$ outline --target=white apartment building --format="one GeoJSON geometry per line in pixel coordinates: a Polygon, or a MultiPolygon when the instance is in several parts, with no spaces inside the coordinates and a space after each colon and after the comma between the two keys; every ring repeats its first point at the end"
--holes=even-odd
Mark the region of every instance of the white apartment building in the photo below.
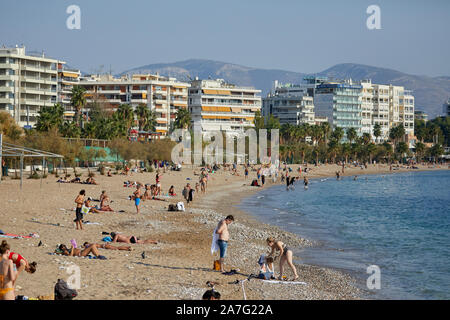
{"type": "Polygon", "coordinates": [[[281,124],[286,124],[298,125],[305,123],[312,125],[315,123],[315,118],[313,98],[314,97],[308,96],[308,89],[300,85],[288,84],[283,85],[275,81],[273,88],[266,98],[263,99],[263,111],[262,113],[267,120],[270,114],[278,118],[281,124]]]}
{"type": "Polygon", "coordinates": [[[72,120],[75,115],[75,111],[71,104],[72,91],[73,87],[79,85],[81,73],[80,70],[74,69],[70,69],[66,67],[64,62],[59,61],[57,66],[58,74],[58,82],[57,91],[58,93],[57,102],[61,104],[64,108],[64,118],[67,120],[72,120]]]}
{"type": "Polygon", "coordinates": [[[55,105],[57,98],[57,60],[46,57],[43,53],[38,55],[26,54],[25,47],[20,47],[16,46],[15,48],[0,48],[0,111],[6,111],[10,113],[20,127],[31,128],[36,124],[38,113],[42,107],[55,105]]]}
{"type": "Polygon", "coordinates": [[[189,84],[178,81],[174,78],[163,77],[158,75],[144,74],[135,74],[131,76],[126,75],[120,78],[116,78],[110,75],[98,75],[86,77],[82,77],[79,84],[87,90],[87,103],[100,102],[109,109],[113,111],[117,110],[118,106],[122,104],[128,104],[135,108],[141,104],[145,104],[152,112],[156,114],[156,132],[166,137],[172,129],[178,109],[188,107],[187,101],[189,84]]]}
{"type": "Polygon", "coordinates": [[[192,81],[189,90],[189,100],[188,104],[191,115],[192,125],[200,125],[203,131],[243,131],[247,128],[254,127],[255,112],[261,111],[261,98],[258,94],[262,91],[248,87],[241,87],[226,83],[223,79],[209,80],[199,80],[197,79],[192,81]]]}

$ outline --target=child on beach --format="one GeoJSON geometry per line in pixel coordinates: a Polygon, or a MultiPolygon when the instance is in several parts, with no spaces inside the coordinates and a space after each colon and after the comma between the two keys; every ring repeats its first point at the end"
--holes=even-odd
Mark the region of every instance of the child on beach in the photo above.
{"type": "Polygon", "coordinates": [[[273,262],[274,261],[273,257],[262,255],[261,255],[259,259],[258,263],[260,266],[260,271],[258,277],[260,279],[270,280],[271,279],[275,279],[274,275],[274,271],[273,262]]]}
{"type": "Polygon", "coordinates": [[[137,212],[138,215],[140,212],[140,208],[139,208],[141,197],[141,186],[139,183],[136,187],[136,191],[133,194],[133,199],[134,199],[137,212]]]}
{"type": "Polygon", "coordinates": [[[80,229],[81,230],[83,229],[82,226],[83,213],[81,211],[82,207],[84,203],[85,190],[84,189],[80,191],[78,196],[76,197],[75,202],[77,204],[76,209],[76,217],[74,221],[76,224],[76,230],[80,229]]]}

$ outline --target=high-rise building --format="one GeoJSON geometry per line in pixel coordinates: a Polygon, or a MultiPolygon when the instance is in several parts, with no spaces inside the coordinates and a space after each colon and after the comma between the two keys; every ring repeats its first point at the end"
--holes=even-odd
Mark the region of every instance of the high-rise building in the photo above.
{"type": "Polygon", "coordinates": [[[274,87],[263,101],[262,114],[266,119],[271,115],[279,119],[280,124],[287,124],[298,125],[305,123],[312,125],[315,123],[315,118],[313,98],[312,96],[308,96],[308,89],[300,85],[290,84],[279,84],[276,80],[274,86],[274,87]]]}
{"type": "Polygon", "coordinates": [[[189,90],[189,110],[191,114],[192,124],[201,126],[202,131],[243,131],[247,128],[254,127],[255,112],[261,111],[261,98],[258,94],[262,91],[248,87],[242,87],[226,83],[223,79],[211,80],[199,80],[197,79],[192,81],[189,90]]]}
{"type": "Polygon", "coordinates": [[[345,131],[350,128],[355,128],[358,134],[362,135],[362,108],[361,97],[362,85],[354,83],[350,80],[345,81],[337,82],[326,82],[316,85],[314,92],[314,108],[316,115],[327,117],[333,129],[340,126],[345,131]]]}
{"type": "Polygon", "coordinates": [[[415,110],[414,113],[414,119],[428,121],[428,114],[423,111],[417,110],[415,110]]]}
{"type": "Polygon", "coordinates": [[[449,98],[446,103],[443,104],[443,116],[450,116],[450,98],[449,98]]]}
{"type": "Polygon", "coordinates": [[[13,48],[0,48],[0,111],[8,111],[12,116],[18,125],[26,128],[30,128],[36,124],[38,113],[42,107],[55,105],[57,98],[57,60],[46,57],[45,54],[26,54],[25,47],[17,47],[13,48]]]}
{"type": "Polygon", "coordinates": [[[64,62],[59,61],[57,66],[58,68],[58,88],[57,86],[58,95],[57,102],[61,104],[64,108],[64,118],[67,120],[72,120],[75,115],[75,111],[71,104],[72,91],[73,87],[79,85],[81,73],[80,70],[74,69],[70,69],[66,67],[64,62]]]}
{"type": "Polygon", "coordinates": [[[157,75],[145,74],[135,74],[131,76],[126,75],[119,78],[114,77],[110,75],[97,75],[81,78],[79,84],[87,90],[87,103],[102,103],[104,107],[114,111],[122,104],[128,104],[134,108],[141,104],[146,105],[156,116],[156,132],[164,136],[168,135],[171,130],[176,117],[177,112],[181,108],[187,109],[188,83],[180,82],[173,78],[165,77],[157,75]]]}

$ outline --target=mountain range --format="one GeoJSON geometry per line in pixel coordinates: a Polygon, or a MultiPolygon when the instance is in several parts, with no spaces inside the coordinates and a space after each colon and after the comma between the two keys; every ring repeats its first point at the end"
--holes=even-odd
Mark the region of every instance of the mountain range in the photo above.
{"type": "Polygon", "coordinates": [[[412,90],[415,97],[415,109],[425,111],[429,116],[429,120],[442,114],[442,105],[450,96],[450,76],[433,77],[407,74],[395,70],[359,64],[349,63],[338,64],[321,72],[310,74],[283,70],[255,68],[224,62],[200,59],[190,59],[183,61],[168,63],[151,64],[127,70],[119,74],[153,73],[159,73],[160,75],[174,77],[182,81],[188,81],[197,77],[201,79],[213,79],[220,78],[237,85],[244,86],[251,86],[261,90],[264,97],[273,86],[273,81],[277,80],[282,83],[301,83],[305,76],[323,76],[334,79],[351,79],[355,80],[370,79],[377,84],[389,84],[403,86],[408,90],[412,90]]]}

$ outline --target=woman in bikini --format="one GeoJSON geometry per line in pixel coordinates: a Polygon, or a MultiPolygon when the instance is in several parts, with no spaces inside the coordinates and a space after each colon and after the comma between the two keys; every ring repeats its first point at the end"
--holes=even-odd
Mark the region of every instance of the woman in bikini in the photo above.
{"type": "Polygon", "coordinates": [[[70,250],[63,244],[59,245],[59,250],[62,251],[62,255],[69,256],[73,256],[84,257],[90,254],[91,253],[98,258],[106,258],[102,256],[99,253],[97,246],[93,244],[82,250],[77,248],[73,248],[73,246],[70,250]]]}
{"type": "Polygon", "coordinates": [[[9,259],[10,247],[4,239],[0,246],[0,253],[1,257],[0,264],[0,300],[15,300],[14,283],[17,277],[16,271],[14,270],[13,261],[9,259]]]}
{"type": "MultiPolygon", "coordinates": [[[[274,255],[275,251],[279,251],[281,253],[277,256],[279,257],[280,257],[280,275],[278,279],[281,280],[283,279],[283,268],[285,263],[287,262],[294,274],[294,278],[291,280],[294,281],[299,278],[295,267],[292,261],[293,255],[293,253],[291,249],[281,241],[278,241],[271,237],[269,237],[266,241],[268,246],[272,249],[271,250],[270,256],[274,255]]],[[[277,257],[274,258],[275,261],[277,257]]]]}

